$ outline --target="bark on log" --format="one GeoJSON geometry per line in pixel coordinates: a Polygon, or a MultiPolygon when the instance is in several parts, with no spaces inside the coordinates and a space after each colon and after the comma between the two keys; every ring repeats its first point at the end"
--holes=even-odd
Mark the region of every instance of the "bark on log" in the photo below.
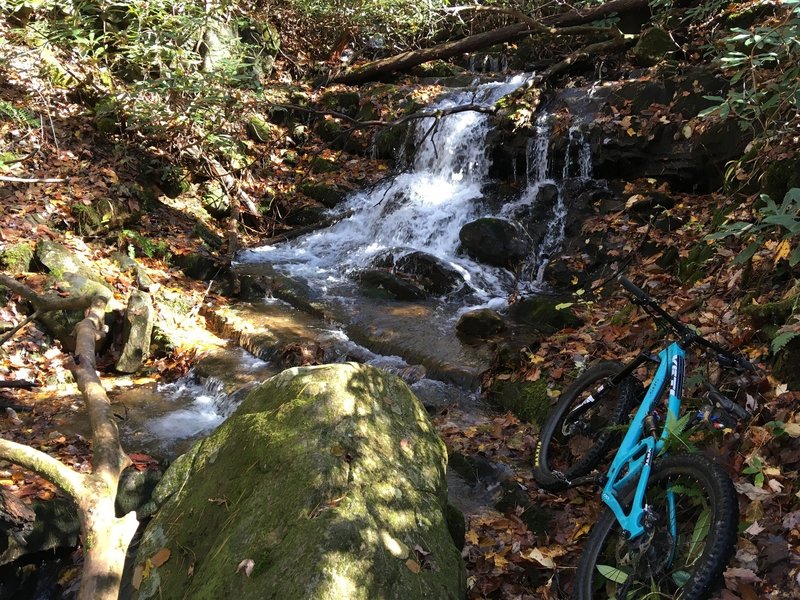
{"type": "Polygon", "coordinates": [[[538,24],[530,20],[453,41],[446,42],[436,46],[415,51],[410,51],[369,63],[352,71],[335,75],[326,82],[350,85],[356,85],[379,78],[390,73],[402,72],[429,61],[450,58],[459,54],[473,51],[497,44],[515,41],[533,33],[557,35],[561,28],[589,23],[615,13],[627,12],[648,6],[647,0],[612,0],[592,9],[581,11],[576,10],[544,19],[538,24]]]}
{"type": "MultiPolygon", "coordinates": [[[[104,319],[107,299],[96,295],[92,300],[86,316],[75,328],[75,350],[72,371],[85,402],[91,423],[93,443],[93,472],[89,474],[77,473],[56,459],[31,447],[0,438],[0,457],[38,473],[64,490],[74,501],[78,509],[83,539],[84,562],[79,600],[117,600],[127,549],[138,526],[135,511],[120,518],[116,518],[115,501],[120,475],[131,462],[121,446],[117,427],[110,403],[96,370],[95,354],[96,344],[105,336],[104,319]]],[[[43,300],[36,292],[15,281],[23,290],[16,289],[22,296],[41,306],[43,300]]]]}

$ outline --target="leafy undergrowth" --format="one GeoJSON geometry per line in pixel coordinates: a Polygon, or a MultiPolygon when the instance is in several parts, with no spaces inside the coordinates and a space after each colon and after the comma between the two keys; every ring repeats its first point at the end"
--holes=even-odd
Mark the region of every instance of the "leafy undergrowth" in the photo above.
{"type": "MultiPolygon", "coordinates": [[[[771,305],[789,292],[795,278],[787,263],[788,255],[777,240],[762,245],[746,266],[734,261],[745,245],[729,241],[723,247],[705,239],[715,217],[712,208],[722,205],[723,198],[671,195],[679,201],[670,211],[672,221],[683,225],[665,230],[647,225],[631,208],[639,198],[631,192],[628,207],[620,212],[587,220],[583,232],[604,231],[613,270],[622,269],[629,278],[646,289],[661,305],[710,339],[743,353],[760,368],[760,375],[746,379],[722,378],[729,392],[754,412],[753,420],[725,433],[696,434],[691,441],[724,465],[733,478],[739,497],[741,514],[737,553],[725,574],[724,587],[713,597],[722,599],[795,598],[800,576],[800,489],[797,482],[800,458],[800,417],[797,413],[798,393],[773,376],[769,329],[743,311],[748,307],[771,305]],[[664,269],[662,258],[676,251],[676,263],[664,269]]],[[[538,427],[522,423],[509,414],[466,429],[452,426],[453,414],[444,413],[436,420],[451,452],[480,456],[515,468],[517,485],[528,493],[531,508],[469,515],[464,555],[469,568],[470,598],[568,598],[574,572],[587,533],[602,511],[598,489],[574,489],[558,495],[540,491],[531,478],[531,463],[538,427]],[[532,532],[526,524],[525,511],[545,511],[548,519],[540,531],[532,532]]],[[[498,380],[547,381],[548,395],[555,401],[583,364],[602,359],[628,360],[663,337],[647,314],[633,304],[613,280],[598,290],[580,291],[573,308],[587,324],[579,329],[561,331],[522,351],[517,361],[486,375],[485,388],[498,380]]],[[[720,368],[695,356],[693,368],[714,379],[720,368]]],[[[690,385],[688,402],[702,394],[690,385]]],[[[740,217],[753,217],[746,209],[739,209],[740,217]]]]}

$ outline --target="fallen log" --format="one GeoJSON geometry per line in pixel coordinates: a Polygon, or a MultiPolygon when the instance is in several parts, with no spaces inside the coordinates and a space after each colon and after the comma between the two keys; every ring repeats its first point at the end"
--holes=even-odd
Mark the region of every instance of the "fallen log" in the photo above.
{"type": "Polygon", "coordinates": [[[273,245],[285,242],[300,236],[332,225],[339,221],[349,217],[353,214],[353,211],[348,211],[343,214],[327,218],[312,224],[295,228],[286,232],[266,239],[261,241],[261,245],[273,245]]]}
{"type": "MultiPolygon", "coordinates": [[[[543,19],[538,22],[530,18],[524,18],[523,22],[510,25],[416,51],[409,51],[369,63],[345,73],[336,74],[323,83],[338,83],[348,85],[355,85],[367,82],[395,72],[402,72],[429,61],[447,59],[462,53],[475,51],[487,47],[502,43],[512,42],[535,33],[551,35],[569,34],[568,27],[582,25],[607,16],[613,13],[620,13],[645,8],[648,4],[647,0],[612,0],[589,10],[575,10],[543,19]]],[[[586,33],[584,30],[572,33],[586,33]]]]}

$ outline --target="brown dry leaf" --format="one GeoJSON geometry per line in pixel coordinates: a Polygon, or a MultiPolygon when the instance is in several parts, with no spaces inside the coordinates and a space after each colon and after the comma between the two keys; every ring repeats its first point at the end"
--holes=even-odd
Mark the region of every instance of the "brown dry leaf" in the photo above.
{"type": "Polygon", "coordinates": [[[409,570],[416,574],[418,574],[419,573],[421,569],[420,564],[416,561],[412,559],[405,560],[405,564],[409,570]]]}
{"type": "Polygon", "coordinates": [[[138,564],[135,568],[132,580],[132,585],[134,589],[139,590],[144,577],[144,564],[138,564]]]}
{"type": "Polygon", "coordinates": [[[167,562],[172,552],[166,547],[160,550],[154,555],[152,556],[150,560],[153,566],[157,568],[167,562]]]}
{"type": "Polygon", "coordinates": [[[547,556],[538,548],[532,548],[528,551],[521,554],[522,557],[526,559],[535,561],[547,568],[554,569],[556,565],[554,561],[551,557],[547,556]]]}

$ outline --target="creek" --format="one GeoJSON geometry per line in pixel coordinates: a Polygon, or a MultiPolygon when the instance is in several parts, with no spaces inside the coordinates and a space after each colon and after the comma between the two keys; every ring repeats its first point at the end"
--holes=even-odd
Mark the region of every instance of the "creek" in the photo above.
{"type": "MultiPolygon", "coordinates": [[[[490,116],[473,110],[418,120],[410,130],[404,147],[411,149],[397,160],[406,169],[366,190],[355,192],[330,213],[340,219],[332,226],[282,244],[251,249],[239,254],[239,272],[269,278],[276,298],[233,307],[239,327],[251,332],[238,343],[249,351],[228,349],[202,361],[189,375],[172,384],[137,387],[116,396],[128,417],[121,429],[127,445],[170,459],[186,449],[194,439],[212,430],[230,414],[253,384],[289,366],[280,352],[290,345],[313,350],[323,362],[355,360],[383,367],[402,376],[432,413],[450,407],[449,424],[465,427],[488,420],[492,410],[478,399],[479,376],[491,363],[495,345],[458,338],[455,323],[465,312],[484,307],[503,312],[511,295],[534,295],[546,288],[541,279],[546,263],[562,244],[567,216],[563,180],[588,180],[592,171],[589,146],[579,122],[570,129],[564,155],[554,162],[550,157],[553,115],[543,112],[536,121],[535,136],[528,140],[522,172],[516,168],[505,196],[499,199],[486,140],[493,128],[490,116]],[[530,251],[514,270],[484,263],[464,251],[460,235],[465,225],[487,217],[514,222],[539,219],[523,232],[530,251]],[[457,279],[449,292],[408,301],[364,286],[362,274],[372,269],[401,264],[407,256],[421,256],[457,279]],[[551,206],[537,207],[547,187],[557,191],[546,196],[551,206]]],[[[444,111],[467,104],[492,105],[527,82],[527,76],[519,76],[449,92],[430,108],[444,111]]],[[[488,503],[487,490],[509,473],[499,468],[484,486],[469,485],[452,473],[449,478],[452,494],[466,513],[488,503]]],[[[526,326],[510,322],[505,338],[522,345],[534,335],[526,326]]]]}

